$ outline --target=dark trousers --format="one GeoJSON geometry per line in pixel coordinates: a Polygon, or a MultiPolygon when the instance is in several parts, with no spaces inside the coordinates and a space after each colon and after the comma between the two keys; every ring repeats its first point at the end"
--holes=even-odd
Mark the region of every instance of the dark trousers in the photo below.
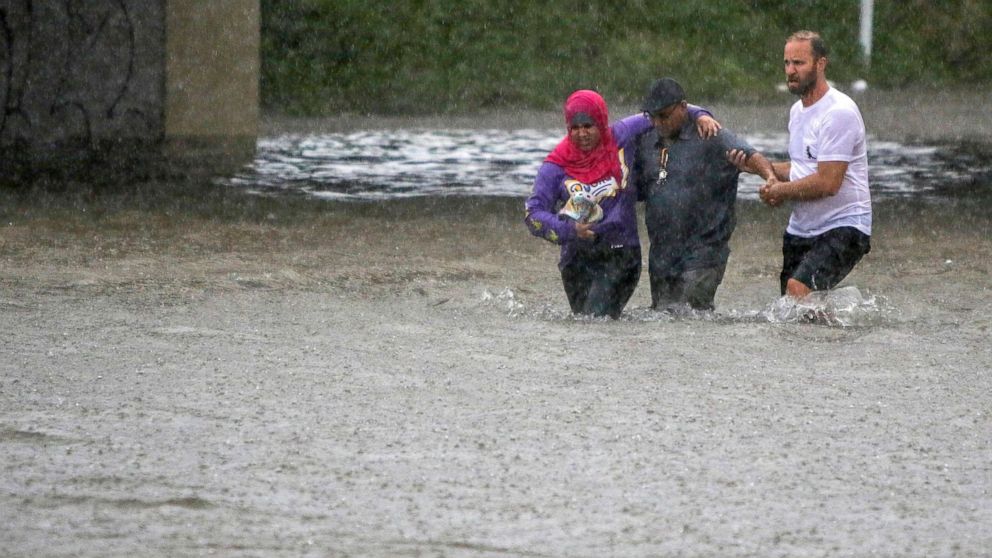
{"type": "Polygon", "coordinates": [[[663,310],[672,305],[688,304],[693,308],[699,310],[712,310],[714,306],[714,300],[717,289],[722,281],[726,268],[726,264],[710,267],[686,270],[673,274],[671,269],[661,269],[651,261],[649,268],[652,302],[652,309],[663,310]]]}
{"type": "Polygon", "coordinates": [[[596,244],[580,249],[571,262],[561,269],[562,282],[572,313],[618,318],[635,290],[641,272],[641,251],[639,247],[629,247],[613,248],[596,244]]]}

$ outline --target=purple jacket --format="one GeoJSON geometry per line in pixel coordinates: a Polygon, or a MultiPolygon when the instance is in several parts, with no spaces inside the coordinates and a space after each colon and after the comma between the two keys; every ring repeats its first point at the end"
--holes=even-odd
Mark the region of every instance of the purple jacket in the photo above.
{"type": "MultiPolygon", "coordinates": [[[[633,247],[640,246],[635,206],[637,199],[637,190],[629,176],[635,156],[635,140],[638,135],[650,129],[653,123],[641,113],[623,119],[610,126],[617,145],[622,171],[622,181],[615,195],[601,199],[599,204],[603,211],[603,219],[591,227],[599,241],[614,247],[633,247]]],[[[561,166],[545,161],[538,170],[532,193],[525,203],[525,223],[532,234],[561,246],[559,269],[570,263],[580,242],[594,242],[578,239],[575,230],[575,222],[567,217],[558,215],[557,210],[570,198],[564,182],[571,179],[561,166]]],[[[690,105],[690,116],[694,119],[702,114],[711,115],[707,110],[690,105]]]]}

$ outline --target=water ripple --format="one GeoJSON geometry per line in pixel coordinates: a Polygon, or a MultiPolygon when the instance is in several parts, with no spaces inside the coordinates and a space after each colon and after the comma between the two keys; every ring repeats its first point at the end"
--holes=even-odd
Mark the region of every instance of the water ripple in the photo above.
{"type": "MultiPolygon", "coordinates": [[[[224,182],[254,193],[297,194],[327,199],[362,199],[371,200],[418,196],[447,195],[524,197],[529,195],[539,164],[560,139],[560,131],[538,129],[492,130],[399,129],[270,137],[259,139],[255,161],[240,173],[224,182]]],[[[976,173],[989,173],[992,165],[955,146],[909,145],[869,138],[869,170],[873,195],[877,197],[935,196],[953,189],[956,184],[970,184],[976,173]]],[[[773,160],[786,159],[786,133],[746,135],[746,139],[773,160]]],[[[756,199],[761,180],[756,176],[743,174],[739,189],[740,199],[756,199]]]]}

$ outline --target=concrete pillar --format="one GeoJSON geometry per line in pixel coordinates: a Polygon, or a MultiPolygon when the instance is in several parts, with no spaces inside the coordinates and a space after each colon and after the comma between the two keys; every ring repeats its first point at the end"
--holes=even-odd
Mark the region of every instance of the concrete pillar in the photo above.
{"type": "Polygon", "coordinates": [[[165,133],[167,137],[256,136],[258,126],[260,13],[258,0],[170,0],[166,2],[165,117],[165,133]]]}

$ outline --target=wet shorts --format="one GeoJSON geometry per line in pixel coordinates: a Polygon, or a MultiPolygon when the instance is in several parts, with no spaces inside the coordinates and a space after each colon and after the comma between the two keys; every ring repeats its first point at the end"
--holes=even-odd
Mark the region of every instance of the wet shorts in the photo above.
{"type": "Polygon", "coordinates": [[[833,288],[845,278],[864,255],[870,252],[870,236],[852,227],[839,227],[814,237],[806,238],[785,233],[783,239],[783,266],[780,278],[781,293],[785,295],[787,282],[790,278],[795,279],[813,290],[824,290],[833,288]]]}

